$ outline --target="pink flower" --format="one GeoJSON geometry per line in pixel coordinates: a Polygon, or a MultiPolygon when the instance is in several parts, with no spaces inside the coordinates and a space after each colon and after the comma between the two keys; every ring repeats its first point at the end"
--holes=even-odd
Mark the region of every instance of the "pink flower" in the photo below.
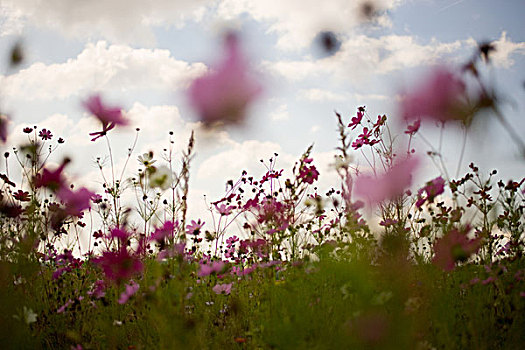
{"type": "Polygon", "coordinates": [[[398,221],[390,218],[386,218],[388,219],[382,220],[379,224],[380,226],[384,226],[386,227],[395,225],[399,222],[398,221]]]}
{"type": "Polygon", "coordinates": [[[57,191],[57,197],[64,202],[65,207],[65,211],[67,215],[75,216],[79,216],[83,211],[90,208],[90,201],[94,193],[90,191],[83,187],[77,191],[73,191],[64,187],[57,191]]]}
{"type": "Polygon", "coordinates": [[[129,299],[132,296],[139,290],[140,285],[135,282],[132,280],[130,280],[130,283],[126,285],[125,290],[126,291],[122,292],[118,301],[119,304],[126,304],[129,299]]]}
{"type": "Polygon", "coordinates": [[[421,121],[422,120],[418,119],[411,125],[408,125],[407,129],[405,132],[405,134],[413,135],[418,131],[420,127],[421,121]]]}
{"type": "Polygon", "coordinates": [[[73,300],[69,299],[67,302],[58,309],[57,308],[57,313],[63,313],[66,309],[68,307],[73,304],[73,300]]]}
{"type": "Polygon", "coordinates": [[[419,162],[418,158],[412,157],[396,163],[382,175],[377,176],[365,175],[361,175],[356,178],[355,185],[355,193],[359,196],[366,198],[373,203],[378,203],[388,199],[391,199],[402,194],[412,181],[412,174],[418,166],[419,162]]]}
{"type": "Polygon", "coordinates": [[[212,289],[216,294],[222,294],[229,295],[231,292],[232,284],[234,283],[231,283],[227,284],[219,284],[215,285],[212,289]]]}
{"type": "Polygon", "coordinates": [[[200,120],[207,126],[211,126],[221,123],[236,123],[240,122],[244,119],[247,107],[261,93],[261,86],[252,78],[248,68],[248,64],[239,47],[239,41],[236,35],[230,33],[226,39],[226,54],[223,60],[215,68],[212,72],[193,81],[188,92],[190,103],[199,115],[200,120]]]}
{"type": "Polygon", "coordinates": [[[200,266],[200,270],[198,274],[199,277],[202,277],[207,276],[213,273],[218,273],[222,271],[224,269],[225,263],[221,261],[214,261],[213,263],[209,264],[201,264],[200,266]]]}
{"type": "Polygon", "coordinates": [[[200,233],[200,229],[202,228],[205,223],[206,222],[201,222],[200,218],[196,223],[193,219],[190,224],[186,226],[186,232],[189,234],[197,235],[200,233]]]}
{"type": "Polygon", "coordinates": [[[461,119],[465,109],[465,95],[466,89],[464,81],[456,75],[453,71],[446,67],[439,67],[433,70],[425,81],[418,86],[413,92],[406,95],[401,103],[401,112],[403,117],[408,120],[418,119],[423,117],[432,119],[443,122],[450,120],[454,120],[461,119]]]}
{"type": "Polygon", "coordinates": [[[361,122],[364,115],[364,107],[359,107],[358,109],[357,116],[351,118],[351,123],[349,123],[348,127],[351,127],[353,131],[361,122]]]}
{"type": "Polygon", "coordinates": [[[468,227],[462,231],[454,229],[438,240],[434,246],[435,255],[432,262],[446,271],[450,271],[454,269],[456,262],[467,260],[470,256],[478,251],[481,245],[481,239],[478,238],[471,240],[467,238],[467,234],[470,229],[468,227]]]}
{"type": "Polygon", "coordinates": [[[69,159],[65,159],[59,167],[53,171],[51,171],[46,168],[43,169],[41,174],[37,174],[35,178],[34,183],[37,188],[42,187],[47,187],[53,191],[57,191],[64,186],[64,182],[65,180],[62,174],[65,167],[69,162],[69,159]]]}
{"type": "Polygon", "coordinates": [[[134,275],[141,273],[143,269],[143,264],[138,257],[129,254],[125,247],[116,252],[110,251],[104,252],[102,256],[93,260],[95,264],[98,264],[103,270],[107,278],[116,282],[119,283],[124,280],[128,279],[134,275]]]}
{"type": "Polygon", "coordinates": [[[99,299],[105,296],[106,293],[105,292],[106,287],[104,281],[102,280],[97,280],[94,284],[91,290],[86,293],[90,296],[93,296],[98,299],[99,299]]]}
{"type": "Polygon", "coordinates": [[[150,240],[154,240],[160,243],[161,242],[167,237],[173,237],[173,234],[175,229],[178,225],[178,220],[175,224],[171,221],[166,221],[162,227],[156,228],[156,229],[151,235],[150,240]]]}
{"type": "Polygon", "coordinates": [[[444,191],[445,180],[440,176],[426,183],[426,185],[418,191],[418,199],[416,205],[419,209],[426,201],[433,202],[434,198],[438,195],[443,193],[444,191]],[[427,192],[426,193],[426,197],[423,197],[423,193],[427,192]]]}
{"type": "Polygon", "coordinates": [[[219,204],[221,205],[216,205],[216,208],[220,215],[223,216],[227,216],[231,214],[233,209],[235,209],[235,207],[233,206],[227,206],[224,204],[219,204]]]}
{"type": "Polygon", "coordinates": [[[117,125],[127,125],[128,121],[122,116],[121,108],[115,107],[109,107],[104,105],[101,100],[100,95],[93,95],[84,102],[84,107],[99,120],[102,124],[103,131],[90,133],[91,136],[96,136],[90,141],[94,141],[99,138],[105,135],[108,131],[112,129],[117,125]]]}
{"type": "Polygon", "coordinates": [[[311,184],[318,179],[319,175],[319,173],[314,165],[313,165],[309,167],[305,166],[302,167],[299,174],[299,179],[306,183],[311,184]]]}

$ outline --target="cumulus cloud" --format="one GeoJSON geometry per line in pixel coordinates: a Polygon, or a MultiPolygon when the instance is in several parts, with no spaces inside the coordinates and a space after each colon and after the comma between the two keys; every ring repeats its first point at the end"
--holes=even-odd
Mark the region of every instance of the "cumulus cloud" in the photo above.
{"type": "Polygon", "coordinates": [[[117,91],[127,92],[140,89],[144,90],[167,89],[186,86],[190,80],[203,73],[206,69],[205,65],[200,63],[189,63],[174,59],[168,50],[156,49],[135,49],[125,45],[110,45],[104,41],[100,41],[95,44],[88,43],[83,51],[75,58],[67,60],[65,63],[51,64],[36,63],[10,76],[0,76],[0,83],[8,88],[4,92],[7,96],[26,99],[63,99],[67,97],[110,88],[117,91]]]}
{"type": "Polygon", "coordinates": [[[496,51],[490,54],[491,60],[498,66],[505,68],[510,68],[515,62],[512,56],[517,55],[525,55],[525,42],[514,42],[509,38],[507,37],[507,33],[503,31],[499,39],[493,42],[496,49],[496,51]]]}
{"type": "Polygon", "coordinates": [[[34,26],[53,28],[65,35],[87,38],[97,36],[116,41],[146,43],[152,43],[155,39],[150,25],[179,25],[190,19],[199,20],[203,14],[203,6],[214,2],[210,0],[113,0],[109,1],[103,0],[77,1],[65,0],[2,0],[1,13],[4,20],[1,31],[2,33],[9,28],[11,22],[20,26],[22,22],[29,23],[34,26]]]}
{"type": "MultiPolygon", "coordinates": [[[[345,33],[351,32],[354,27],[362,23],[364,21],[362,7],[365,2],[358,1],[336,0],[324,2],[321,7],[319,1],[313,0],[289,0],[285,1],[277,0],[256,1],[244,0],[223,0],[218,8],[219,15],[224,18],[235,18],[242,14],[246,13],[256,20],[262,22],[269,23],[268,31],[279,35],[277,46],[282,49],[293,50],[304,48],[310,44],[319,31],[326,30],[345,33]]],[[[380,0],[373,2],[377,15],[374,19],[375,23],[381,26],[388,26],[390,22],[385,12],[398,6],[403,1],[399,0],[380,0]]]]}
{"type": "Polygon", "coordinates": [[[315,88],[310,89],[303,89],[299,91],[298,96],[299,98],[316,102],[335,101],[335,102],[342,101],[346,100],[348,96],[346,94],[332,91],[315,88]]]}
{"type": "Polygon", "coordinates": [[[281,155],[281,146],[276,143],[253,140],[249,140],[241,143],[236,143],[230,146],[229,148],[210,157],[203,162],[197,172],[197,179],[204,180],[208,180],[212,181],[217,178],[217,174],[221,174],[222,179],[218,180],[224,184],[229,179],[235,179],[239,177],[242,170],[246,170],[250,172],[261,173],[261,169],[265,169],[258,160],[262,159],[266,161],[276,153],[280,153],[279,160],[280,166],[284,166],[283,164],[290,161],[290,157],[281,155]]]}
{"type": "Polygon", "coordinates": [[[22,33],[23,27],[23,11],[12,4],[0,4],[0,37],[11,35],[18,35],[22,33]]]}
{"type": "Polygon", "coordinates": [[[288,108],[286,104],[281,104],[270,116],[272,120],[277,121],[284,120],[288,120],[290,117],[288,110],[288,108]]]}
{"type": "Polygon", "coordinates": [[[460,49],[463,43],[459,40],[451,43],[441,43],[434,40],[421,45],[415,37],[403,35],[387,35],[376,38],[363,35],[355,35],[343,42],[341,49],[338,53],[331,57],[317,60],[307,56],[302,60],[264,61],[264,67],[275,74],[282,76],[291,81],[299,81],[314,77],[330,77],[338,79],[362,78],[367,74],[386,74],[390,72],[432,63],[460,49]]]}

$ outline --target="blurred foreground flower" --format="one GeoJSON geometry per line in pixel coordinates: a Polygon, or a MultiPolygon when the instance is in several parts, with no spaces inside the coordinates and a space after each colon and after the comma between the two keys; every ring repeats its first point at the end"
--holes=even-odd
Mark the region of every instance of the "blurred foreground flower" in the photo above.
{"type": "Polygon", "coordinates": [[[231,292],[232,284],[234,283],[230,283],[228,284],[217,284],[211,289],[217,294],[222,294],[229,295],[231,292]]]}
{"type": "Polygon", "coordinates": [[[366,198],[371,202],[376,204],[388,199],[391,199],[401,194],[411,185],[412,179],[412,173],[415,171],[419,164],[419,159],[414,157],[410,157],[395,164],[383,174],[378,176],[361,175],[356,178],[355,185],[355,193],[359,196],[366,198]]]}
{"type": "Polygon", "coordinates": [[[401,103],[401,112],[403,117],[407,120],[416,120],[420,118],[425,118],[443,122],[450,120],[463,120],[467,115],[468,109],[465,82],[450,69],[446,67],[438,67],[433,70],[426,79],[416,88],[412,92],[405,95],[401,103]]]}
{"type": "Polygon", "coordinates": [[[140,286],[139,284],[132,280],[130,280],[129,285],[128,283],[125,287],[125,291],[122,292],[119,298],[118,303],[121,304],[126,304],[129,299],[132,296],[139,290],[140,286]]]}
{"type": "Polygon", "coordinates": [[[100,95],[93,95],[84,102],[84,106],[86,110],[96,117],[102,124],[102,131],[90,133],[89,136],[96,136],[90,141],[94,141],[103,136],[105,136],[108,131],[112,129],[117,125],[127,125],[128,121],[122,116],[121,108],[115,107],[108,107],[102,103],[100,95]]]}
{"type": "Polygon", "coordinates": [[[239,47],[239,41],[236,35],[231,33],[227,36],[225,46],[226,54],[223,60],[211,72],[193,81],[188,91],[190,103],[199,115],[200,120],[208,127],[214,126],[220,124],[232,124],[242,122],[245,117],[247,107],[261,92],[261,87],[257,81],[253,79],[247,63],[247,59],[243,56],[239,47]]]}
{"type": "Polygon", "coordinates": [[[8,134],[7,128],[8,120],[9,120],[7,116],[0,114],[0,141],[4,143],[6,142],[7,138],[7,132],[8,134]]]}
{"type": "Polygon", "coordinates": [[[454,269],[456,262],[465,261],[473,254],[477,252],[481,246],[481,238],[472,239],[472,240],[467,237],[468,232],[471,228],[467,227],[462,231],[455,229],[451,231],[437,241],[434,246],[435,255],[432,262],[446,271],[450,271],[454,269]]]}

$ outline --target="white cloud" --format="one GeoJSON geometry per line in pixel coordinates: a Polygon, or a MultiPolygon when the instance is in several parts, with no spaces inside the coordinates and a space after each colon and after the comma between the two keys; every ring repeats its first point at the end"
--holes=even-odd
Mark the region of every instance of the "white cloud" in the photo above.
{"type": "Polygon", "coordinates": [[[411,36],[389,35],[375,38],[364,35],[356,35],[343,42],[341,50],[331,57],[316,60],[310,57],[306,57],[302,60],[288,61],[264,62],[265,68],[274,73],[285,77],[291,81],[300,81],[308,78],[331,77],[337,80],[360,79],[369,74],[384,74],[394,71],[433,63],[460,49],[463,43],[459,40],[451,43],[442,43],[432,40],[426,44],[420,44],[417,39],[411,36]]]}
{"type": "Polygon", "coordinates": [[[3,91],[7,96],[27,99],[61,99],[98,90],[111,89],[124,92],[132,90],[170,89],[187,85],[191,79],[203,73],[206,68],[204,64],[198,63],[191,64],[173,58],[168,50],[156,49],[135,49],[125,45],[109,45],[103,40],[95,44],[89,43],[77,57],[64,63],[46,65],[42,63],[37,63],[10,76],[0,76],[1,85],[9,87],[3,91]]]}
{"type": "Polygon", "coordinates": [[[0,37],[4,36],[13,35],[20,35],[22,31],[23,27],[23,11],[15,6],[8,4],[0,4],[0,37]]]}
{"type": "MultiPolygon", "coordinates": [[[[320,30],[331,30],[342,33],[349,33],[356,26],[363,22],[361,7],[363,3],[358,1],[338,0],[327,1],[321,4],[315,0],[289,0],[285,1],[279,0],[254,1],[246,0],[224,0],[219,5],[218,12],[221,17],[228,18],[234,18],[244,13],[248,14],[257,21],[269,23],[268,31],[279,34],[277,46],[282,49],[293,50],[300,49],[308,46],[320,30]]],[[[379,15],[374,21],[381,26],[388,26],[390,22],[385,14],[389,10],[393,9],[403,1],[397,0],[381,0],[374,2],[379,15]]]]}
{"type": "Polygon", "coordinates": [[[525,42],[520,42],[516,43],[507,38],[507,33],[503,30],[499,39],[493,42],[497,51],[492,52],[490,56],[495,65],[505,68],[510,68],[515,62],[511,56],[519,54],[520,55],[525,55],[525,42]]]}
{"type": "Polygon", "coordinates": [[[303,89],[299,91],[298,96],[299,98],[316,102],[335,101],[343,101],[347,99],[347,96],[344,94],[331,91],[314,88],[310,89],[303,89]]]}
{"type": "Polygon", "coordinates": [[[255,141],[257,140],[249,140],[241,143],[237,143],[233,144],[226,150],[216,154],[210,157],[203,162],[197,172],[197,179],[216,182],[217,180],[223,185],[229,179],[235,179],[239,177],[242,170],[246,170],[250,172],[260,173],[264,168],[258,160],[262,159],[266,161],[276,153],[279,153],[279,163],[282,168],[284,162],[291,160],[286,156],[281,155],[281,147],[278,143],[255,141]],[[219,173],[221,178],[217,179],[219,173]]]}
{"type": "Polygon", "coordinates": [[[290,117],[287,106],[286,104],[281,104],[270,116],[272,120],[277,121],[288,120],[290,117]]]}
{"type": "Polygon", "coordinates": [[[150,28],[151,24],[160,25],[180,24],[190,19],[198,20],[202,17],[204,5],[213,3],[215,1],[207,0],[114,0],[109,1],[103,0],[78,1],[68,0],[2,0],[2,18],[8,18],[2,25],[1,31],[7,30],[11,22],[15,19],[19,26],[22,18],[33,26],[53,28],[61,33],[69,36],[89,38],[96,36],[101,36],[110,40],[116,40],[126,42],[153,43],[154,36],[150,28]]]}

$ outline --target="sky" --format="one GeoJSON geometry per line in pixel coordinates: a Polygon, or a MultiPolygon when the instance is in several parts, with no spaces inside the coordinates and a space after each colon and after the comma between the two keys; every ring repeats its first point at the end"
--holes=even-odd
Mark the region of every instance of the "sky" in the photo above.
{"type": "MultiPolygon", "coordinates": [[[[168,132],[173,130],[174,150],[180,155],[192,130],[196,132],[196,155],[192,164],[190,184],[190,217],[206,219],[204,195],[209,203],[222,197],[228,179],[237,179],[244,169],[255,175],[266,171],[259,159],[267,160],[275,153],[279,154],[277,168],[289,169],[309,145],[314,144],[313,158],[321,174],[319,188],[337,187],[338,179],[331,165],[337,142],[336,110],[349,122],[359,106],[365,106],[371,118],[385,114],[391,119],[393,132],[401,134],[406,126],[399,119],[399,95],[415,87],[427,71],[438,65],[460,66],[473,56],[479,42],[492,41],[496,48],[489,66],[483,72],[485,80],[501,95],[503,113],[516,132],[523,136],[525,129],[525,73],[525,2],[518,0],[378,0],[373,2],[336,0],[321,2],[308,0],[148,0],[101,0],[83,1],[61,0],[1,0],[0,8],[0,108],[11,117],[9,141],[4,150],[24,142],[23,127],[36,125],[50,129],[56,138],[63,137],[66,141],[49,160],[58,164],[65,154],[74,159],[68,174],[78,182],[100,192],[101,176],[93,161],[108,154],[107,146],[102,139],[91,143],[89,133],[100,129],[98,122],[82,108],[82,103],[92,92],[99,92],[109,104],[121,106],[132,122],[130,127],[112,131],[110,137],[117,167],[122,167],[138,126],[141,130],[127,172],[131,177],[138,168],[137,156],[152,150],[160,165],[162,149],[170,146],[168,132]],[[242,46],[265,91],[252,106],[242,127],[229,127],[211,132],[205,130],[188,102],[187,89],[194,79],[206,73],[222,55],[223,35],[232,29],[239,33],[242,46]],[[334,32],[341,45],[333,55],[327,56],[316,43],[319,32],[334,32]],[[25,60],[15,69],[9,67],[8,56],[14,43],[22,44],[25,60]],[[372,5],[372,16],[363,16],[363,8],[372,5]]],[[[470,161],[475,161],[484,170],[498,169],[502,178],[522,179],[525,163],[515,145],[493,115],[486,113],[477,119],[468,134],[465,155],[458,168],[463,175],[470,161]]],[[[463,137],[462,130],[449,126],[441,136],[434,125],[423,125],[421,133],[430,144],[441,149],[444,161],[452,176],[456,174],[463,137]]],[[[420,184],[439,175],[439,170],[428,159],[418,178],[420,184]]],[[[424,157],[430,146],[416,135],[415,148],[424,157]]],[[[354,163],[367,167],[357,151],[354,163]]]]}

